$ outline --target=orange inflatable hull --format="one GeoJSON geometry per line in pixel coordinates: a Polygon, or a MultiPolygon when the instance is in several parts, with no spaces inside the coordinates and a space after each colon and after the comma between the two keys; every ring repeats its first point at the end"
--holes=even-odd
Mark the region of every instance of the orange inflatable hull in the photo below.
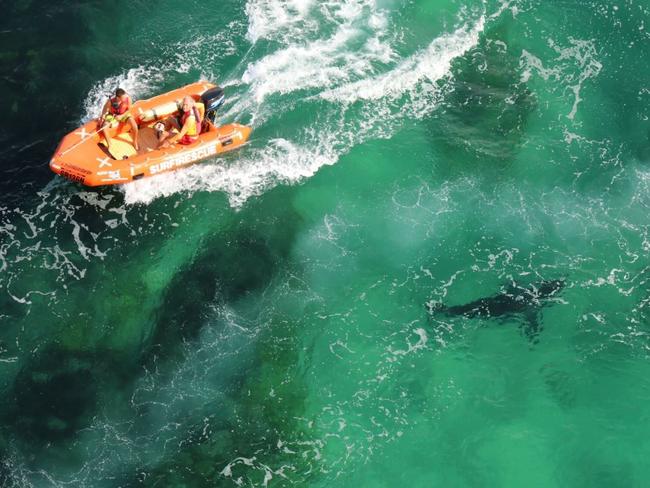
{"type": "Polygon", "coordinates": [[[251,131],[250,127],[234,123],[217,127],[209,122],[209,130],[202,132],[197,142],[187,145],[174,144],[166,148],[158,148],[158,142],[153,126],[157,121],[167,117],[157,116],[155,109],[162,107],[169,107],[171,102],[177,102],[188,95],[199,101],[203,93],[216,86],[206,82],[198,82],[153,98],[135,102],[130,110],[139,124],[139,141],[140,151],[136,153],[132,145],[132,136],[128,129],[128,125],[109,129],[117,146],[127,147],[131,152],[120,159],[116,159],[106,149],[103,135],[97,133],[97,121],[93,120],[66,135],[61,141],[50,162],[50,168],[56,173],[71,180],[89,186],[96,186],[122,184],[161,173],[175,170],[208,158],[239,148],[248,141],[251,131]]]}

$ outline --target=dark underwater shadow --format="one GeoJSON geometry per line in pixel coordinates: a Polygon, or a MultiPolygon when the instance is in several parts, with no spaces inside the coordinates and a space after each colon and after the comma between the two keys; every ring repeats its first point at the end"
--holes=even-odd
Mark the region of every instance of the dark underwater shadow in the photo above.
{"type": "Polygon", "coordinates": [[[0,120],[0,168],[4,177],[0,179],[0,193],[2,201],[7,201],[17,190],[27,185],[27,192],[38,190],[52,177],[47,164],[59,138],[70,128],[71,113],[79,113],[79,94],[84,76],[86,63],[78,47],[86,43],[90,36],[83,20],[83,13],[71,3],[15,2],[3,2],[3,19],[0,23],[0,93],[0,112],[4,115],[0,120]]]}
{"type": "Polygon", "coordinates": [[[298,460],[296,451],[301,449],[300,441],[311,438],[303,418],[308,388],[298,368],[302,347],[295,330],[278,317],[273,317],[256,339],[253,363],[246,373],[240,372],[228,378],[228,387],[217,400],[201,405],[201,414],[195,413],[178,420],[183,423],[177,449],[169,449],[155,462],[131,466],[130,471],[118,474],[119,486],[129,487],[144,486],[185,486],[200,487],[233,486],[240,477],[249,487],[261,483],[267,473],[273,472],[274,484],[299,484],[320,476],[320,471],[308,469],[305,473],[291,467],[278,476],[277,466],[287,465],[287,457],[296,457],[296,462],[312,463],[312,458],[303,452],[298,460]],[[271,388],[275,394],[269,395],[271,388]]]}
{"type": "MultiPolygon", "coordinates": [[[[234,466],[232,479],[223,476],[222,470],[237,457],[251,457],[252,452],[268,461],[273,458],[286,459],[286,453],[278,444],[278,438],[286,439],[282,433],[301,438],[304,427],[299,419],[303,412],[307,389],[296,369],[302,351],[295,328],[301,325],[285,318],[281,312],[272,312],[257,333],[246,368],[225,371],[227,386],[220,393],[219,399],[201,406],[202,412],[182,419],[182,449],[171,450],[155,463],[137,466],[119,477],[121,486],[185,486],[208,487],[230,485],[237,477],[234,466]],[[275,395],[267,394],[273,388],[275,395]]],[[[151,344],[143,356],[145,367],[155,368],[160,377],[165,377],[165,364],[171,367],[183,356],[184,345],[195,340],[205,326],[208,310],[218,304],[234,306],[266,288],[278,274],[291,266],[289,255],[303,221],[300,216],[287,206],[289,188],[278,188],[243,211],[236,224],[206,241],[201,252],[185,270],[177,275],[167,291],[151,344]],[[282,208],[280,215],[270,215],[258,206],[282,208]]],[[[264,465],[254,467],[260,470],[260,481],[264,476],[264,465]]]]}
{"type": "Polygon", "coordinates": [[[544,280],[539,282],[526,285],[522,285],[514,283],[506,287],[496,294],[459,305],[447,306],[440,303],[429,303],[425,304],[430,321],[438,316],[455,317],[464,317],[470,319],[484,319],[504,322],[511,318],[518,318],[518,324],[523,334],[531,344],[536,344],[539,340],[539,335],[543,327],[540,318],[541,311],[553,298],[557,297],[565,286],[565,280],[544,280]]]}
{"type": "MultiPolygon", "coordinates": [[[[4,427],[0,429],[0,449],[3,442],[11,442],[11,452],[20,453],[21,464],[29,468],[47,469],[51,467],[78,470],[81,453],[76,452],[80,431],[92,425],[94,417],[103,410],[110,418],[111,412],[131,408],[128,403],[144,367],[155,365],[157,380],[164,381],[175,369],[185,353],[187,344],[195,340],[206,325],[206,315],[217,305],[233,305],[268,286],[280,269],[284,269],[302,220],[287,204],[287,189],[280,189],[241,212],[235,220],[219,234],[206,237],[194,259],[178,272],[166,289],[154,318],[153,333],[139,351],[108,349],[94,345],[83,351],[51,344],[29,355],[12,383],[3,389],[0,404],[0,417],[4,427]],[[264,211],[259,205],[267,205],[277,211],[264,211]]],[[[234,373],[227,377],[228,389],[239,394],[250,378],[234,373]]],[[[232,432],[236,421],[229,416],[229,420],[215,419],[215,429],[232,432]]],[[[254,437],[261,436],[265,429],[266,418],[273,409],[257,417],[254,437]]],[[[258,356],[251,368],[261,368],[264,361],[258,356]]],[[[187,436],[191,438],[194,427],[189,424],[187,436]]],[[[250,407],[252,412],[259,408],[261,401],[250,407]]],[[[222,454],[228,458],[230,450],[222,454]]],[[[116,284],[119,293],[119,278],[116,284]]]]}
{"type": "Polygon", "coordinates": [[[520,79],[519,56],[515,49],[508,45],[508,20],[502,20],[499,24],[485,32],[481,37],[479,45],[455,61],[450,89],[435,117],[429,120],[429,129],[435,149],[443,159],[436,169],[436,173],[442,180],[477,174],[501,174],[507,171],[525,139],[527,121],[536,109],[536,99],[520,79]]]}
{"type": "MultiPolygon", "coordinates": [[[[155,331],[144,350],[142,360],[144,365],[150,365],[153,360],[168,360],[180,354],[184,343],[195,339],[205,324],[205,314],[215,306],[235,303],[267,287],[278,271],[285,265],[301,221],[300,217],[293,211],[284,212],[280,217],[275,216],[265,223],[258,220],[253,216],[264,212],[252,205],[243,211],[237,223],[206,240],[199,253],[185,268],[176,274],[165,292],[156,320],[155,331]]],[[[268,203],[274,196],[264,199],[266,205],[274,206],[278,203],[268,203]]]]}
{"type": "Polygon", "coordinates": [[[19,439],[28,444],[32,456],[36,457],[40,449],[47,449],[52,444],[56,445],[72,439],[79,430],[88,426],[105,393],[121,388],[130,381],[131,367],[113,351],[104,350],[80,351],[71,351],[52,345],[34,354],[19,372],[10,389],[4,392],[2,406],[3,437],[11,431],[11,439],[19,439]]]}
{"type": "Polygon", "coordinates": [[[18,2],[2,2],[2,15],[0,20],[0,114],[0,175],[0,203],[22,203],[44,187],[54,177],[48,166],[50,158],[62,136],[76,126],[83,113],[83,98],[96,81],[114,69],[116,60],[111,57],[110,50],[97,52],[92,58],[87,55],[86,48],[99,42],[90,25],[93,18],[112,17],[122,2],[103,5],[99,2],[39,2],[26,0],[18,2]]]}

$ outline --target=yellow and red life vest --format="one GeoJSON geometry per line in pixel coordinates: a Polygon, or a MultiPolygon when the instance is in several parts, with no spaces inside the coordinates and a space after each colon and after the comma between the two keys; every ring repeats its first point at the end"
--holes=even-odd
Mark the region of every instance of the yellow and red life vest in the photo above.
{"type": "Polygon", "coordinates": [[[181,127],[183,127],[190,116],[193,116],[193,120],[190,121],[188,129],[186,135],[191,137],[195,137],[200,134],[201,122],[201,117],[199,109],[194,105],[190,111],[184,112],[181,118],[181,127]]]}
{"type": "Polygon", "coordinates": [[[117,97],[112,97],[110,100],[110,105],[109,110],[112,115],[123,115],[129,110],[131,102],[129,97],[127,96],[125,100],[122,100],[117,97]]]}

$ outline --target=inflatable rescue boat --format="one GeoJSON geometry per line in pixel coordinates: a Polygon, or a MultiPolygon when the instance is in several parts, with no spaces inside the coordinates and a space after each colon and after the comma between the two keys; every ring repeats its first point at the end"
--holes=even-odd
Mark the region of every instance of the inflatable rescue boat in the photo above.
{"type": "Polygon", "coordinates": [[[177,169],[240,147],[247,142],[251,131],[250,127],[235,123],[217,126],[215,122],[217,109],[224,103],[224,90],[212,83],[198,82],[149,99],[135,102],[130,110],[139,127],[139,151],[135,151],[132,135],[127,124],[107,129],[111,138],[110,150],[106,147],[104,135],[98,131],[98,120],[92,120],[63,137],[50,162],[50,168],[56,173],[71,180],[89,186],[122,184],[161,173],[177,169]],[[178,115],[180,103],[185,96],[191,96],[202,108],[204,123],[197,140],[189,145],[176,144],[159,148],[158,138],[154,126],[159,122],[178,115]]]}

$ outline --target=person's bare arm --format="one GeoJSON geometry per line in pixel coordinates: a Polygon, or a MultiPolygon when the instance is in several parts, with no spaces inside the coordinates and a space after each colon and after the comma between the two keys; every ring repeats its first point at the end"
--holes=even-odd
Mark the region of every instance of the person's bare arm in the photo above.
{"type": "Polygon", "coordinates": [[[109,111],[110,101],[110,99],[108,99],[105,103],[103,107],[101,112],[100,119],[102,119],[106,116],[109,111]]]}
{"type": "Polygon", "coordinates": [[[97,121],[98,128],[102,127],[105,123],[105,118],[109,112],[110,103],[110,99],[105,102],[105,103],[102,109],[101,114],[97,121]]]}
{"type": "Polygon", "coordinates": [[[186,120],[181,129],[179,133],[172,137],[170,140],[171,143],[174,143],[184,137],[189,129],[190,119],[194,117],[193,115],[190,115],[186,120]]]}

